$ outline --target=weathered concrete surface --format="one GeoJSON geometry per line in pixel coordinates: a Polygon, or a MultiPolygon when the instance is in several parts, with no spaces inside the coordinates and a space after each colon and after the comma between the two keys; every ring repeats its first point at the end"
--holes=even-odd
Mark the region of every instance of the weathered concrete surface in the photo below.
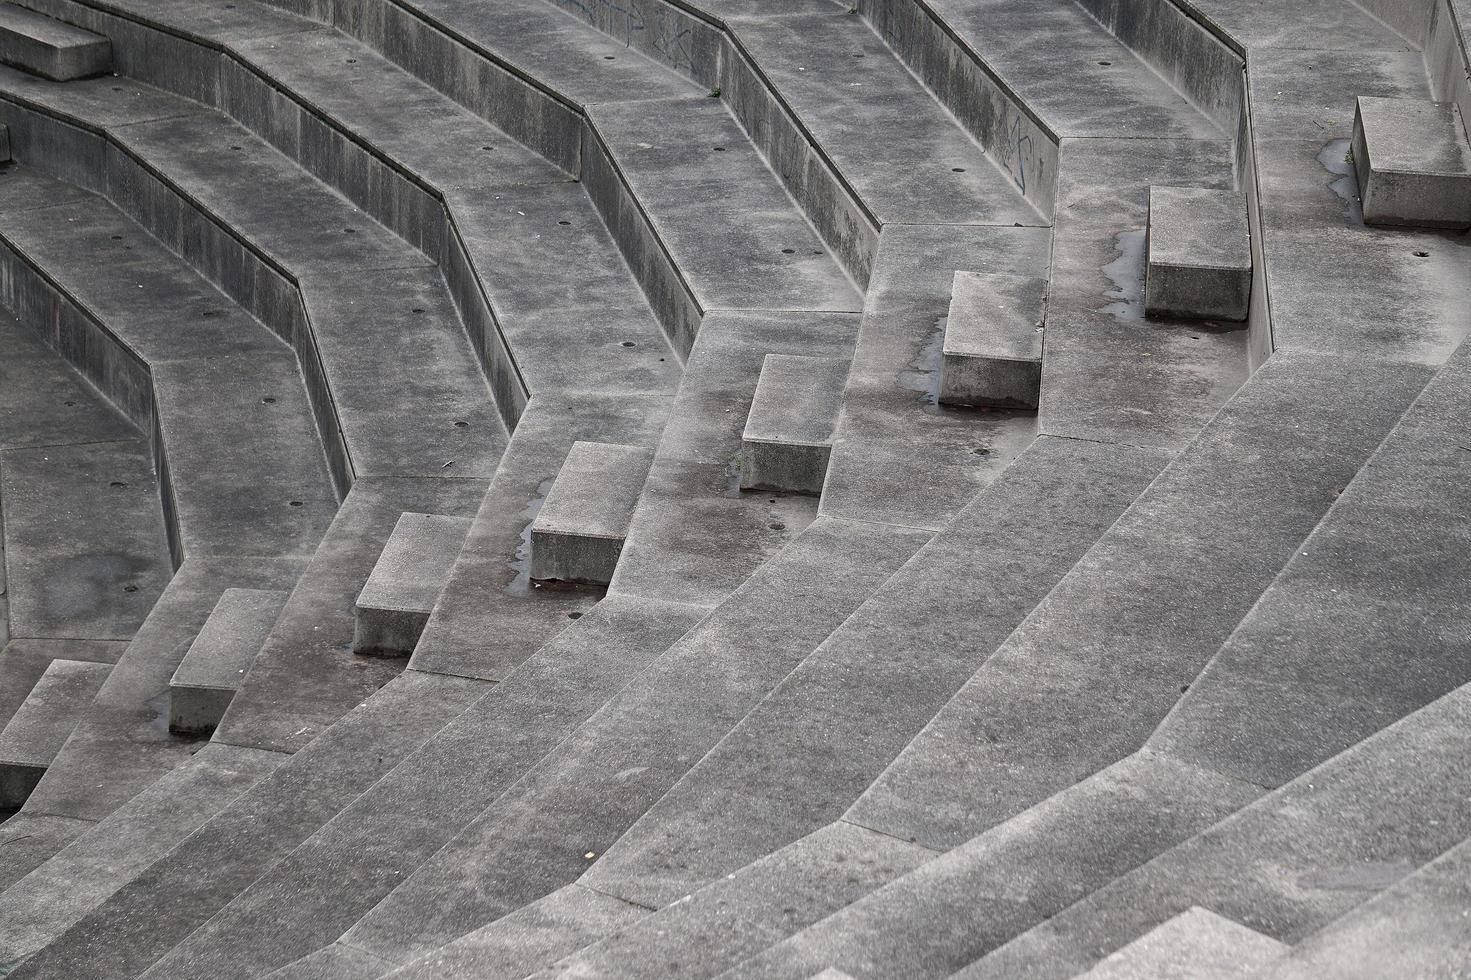
{"type": "Polygon", "coordinates": [[[1232,980],[1249,976],[1287,951],[1286,945],[1199,907],[1193,907],[1103,960],[1078,980],[1232,980]]]}

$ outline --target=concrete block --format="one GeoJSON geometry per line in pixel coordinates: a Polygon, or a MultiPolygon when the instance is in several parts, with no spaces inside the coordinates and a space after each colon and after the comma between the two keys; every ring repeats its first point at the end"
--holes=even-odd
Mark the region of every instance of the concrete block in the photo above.
{"type": "Polygon", "coordinates": [[[0,5],[0,61],[55,81],[66,81],[98,75],[112,71],[111,41],[105,37],[9,3],[0,5]]]}
{"type": "Polygon", "coordinates": [[[411,653],[447,580],[471,526],[472,519],[410,512],[400,516],[355,604],[353,652],[411,653]]]}
{"type": "Polygon", "coordinates": [[[778,354],[766,354],[742,437],[741,488],[820,494],[824,483],[850,363],[849,359],[778,354]]]}
{"type": "Polygon", "coordinates": [[[214,730],[239,687],[244,674],[254,660],[279,615],[288,595],[286,591],[228,588],[222,594],[170,681],[170,730],[181,733],[204,734],[214,730]]]}
{"type": "Polygon", "coordinates": [[[1287,951],[1288,946],[1256,931],[1197,906],[1165,922],[1100,962],[1077,980],[1232,980],[1249,976],[1287,951]]]}
{"type": "Polygon", "coordinates": [[[1145,307],[1148,315],[1243,321],[1247,318],[1251,291],[1252,265],[1246,200],[1236,192],[1204,188],[1150,186],[1149,197],[1145,307]]]}
{"type": "Polygon", "coordinates": [[[635,507],[653,459],[651,451],[637,447],[575,441],[531,528],[531,578],[606,585],[611,581],[635,507]]]}
{"type": "Polygon", "coordinates": [[[22,806],[94,698],[112,669],[111,665],[58,659],[51,662],[27,698],[0,734],[0,809],[13,809],[22,806]]]}
{"type": "Polygon", "coordinates": [[[947,404],[1037,409],[1040,395],[1044,319],[1048,282],[1045,278],[962,272],[955,272],[942,350],[940,401],[947,404]]]}
{"type": "Polygon", "coordinates": [[[1471,152],[1460,111],[1453,103],[1434,103],[1416,99],[1358,97],[1353,132],[1352,154],[1366,224],[1464,228],[1471,226],[1471,152]]]}

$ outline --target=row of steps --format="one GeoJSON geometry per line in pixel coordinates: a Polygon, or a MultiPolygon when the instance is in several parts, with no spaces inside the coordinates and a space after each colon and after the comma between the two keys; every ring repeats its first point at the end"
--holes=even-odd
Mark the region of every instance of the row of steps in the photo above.
{"type": "MultiPolygon", "coordinates": [[[[203,962],[212,962],[213,966],[217,961],[200,961],[200,959],[194,959],[194,961],[190,961],[190,959],[186,959],[181,955],[177,955],[171,965],[160,965],[160,969],[159,972],[160,976],[168,976],[168,972],[169,968],[179,968],[179,965],[185,964],[185,962],[190,962],[191,967],[197,968],[203,962]]],[[[231,943],[237,943],[241,946],[246,946],[246,945],[241,938],[241,934],[235,933],[231,943]]],[[[221,948],[224,948],[224,940],[219,939],[219,933],[216,933],[215,943],[221,943],[221,948]]],[[[234,952],[240,952],[240,948],[236,947],[234,952]]],[[[200,943],[200,948],[204,949],[203,943],[200,943]]],[[[263,899],[257,899],[257,901],[263,901],[263,899]]]]}

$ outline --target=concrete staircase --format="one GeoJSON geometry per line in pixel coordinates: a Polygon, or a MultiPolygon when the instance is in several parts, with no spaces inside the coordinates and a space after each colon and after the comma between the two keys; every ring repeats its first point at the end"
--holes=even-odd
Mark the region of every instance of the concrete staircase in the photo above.
{"type": "MultiPolygon", "coordinates": [[[[147,433],[175,575],[155,582],[126,636],[24,635],[26,545],[1,482],[12,587],[0,703],[21,706],[50,663],[108,675],[20,814],[0,913],[0,973],[52,978],[734,976],[1331,975],[1392,922],[1442,923],[1468,827],[1458,814],[1464,505],[1465,260],[1451,238],[1423,228],[1454,212],[1455,182],[1413,224],[1374,229],[1392,173],[1365,100],[1398,99],[1451,119],[1471,106],[1452,2],[1336,1],[1244,19],[1228,0],[901,0],[891,3],[519,0],[241,0],[224,6],[127,0],[26,0],[24,5],[110,40],[118,77],[59,83],[0,68],[0,114],[20,164],[0,169],[2,298],[147,433]],[[170,682],[215,691],[209,742],[162,731],[170,682]],[[285,597],[250,630],[223,630],[240,589],[285,597]]],[[[1423,956],[1454,957],[1454,930],[1423,956]]]]}

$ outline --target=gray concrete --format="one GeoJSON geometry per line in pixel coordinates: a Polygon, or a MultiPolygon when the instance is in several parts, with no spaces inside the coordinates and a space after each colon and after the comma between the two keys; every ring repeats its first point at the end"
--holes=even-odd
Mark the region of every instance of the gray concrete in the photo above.
{"type": "Polygon", "coordinates": [[[531,560],[530,575],[533,580],[606,585],[612,580],[638,499],[654,455],[641,447],[584,442],[573,443],[532,524],[530,534],[531,560]]]}
{"type": "Polygon", "coordinates": [[[169,726],[171,731],[187,734],[208,734],[215,729],[276,621],[287,598],[285,591],[233,589],[225,590],[169,682],[169,726]]]}
{"type": "Polygon", "coordinates": [[[0,729],[14,715],[51,662],[55,660],[81,661],[115,665],[127,644],[122,641],[104,641],[40,639],[20,639],[10,640],[0,651],[0,729]]]}
{"type": "Polygon", "coordinates": [[[959,272],[955,273],[943,342],[939,401],[946,404],[1030,409],[1035,411],[1040,400],[1047,279],[959,272]]]}
{"type": "Polygon", "coordinates": [[[1464,229],[1471,224],[1471,150],[1459,109],[1454,105],[1360,96],[1357,101],[1353,132],[1352,157],[1365,222],[1372,225],[1402,225],[1464,229]]]}
{"type": "Polygon", "coordinates": [[[111,670],[111,665],[58,659],[50,662],[25,700],[0,732],[0,809],[15,809],[22,806],[57,754],[111,670]]]}
{"type": "Polygon", "coordinates": [[[353,607],[355,612],[352,646],[355,653],[411,654],[434,607],[472,523],[470,519],[406,512],[399,518],[353,607]]]}
{"type": "Polygon", "coordinates": [[[1102,961],[1077,980],[1235,980],[1252,975],[1288,950],[1285,944],[1202,908],[1192,907],[1102,961]]]}
{"type": "Polygon", "coordinates": [[[112,71],[112,47],[109,39],[64,22],[50,18],[10,3],[0,4],[0,60],[54,81],[68,81],[112,71]]]}
{"type": "Polygon", "coordinates": [[[111,894],[282,763],[286,757],[274,753],[209,744],[107,818],[89,828],[69,844],[0,894],[6,926],[0,945],[0,965],[39,951],[111,894]]]}
{"type": "Polygon", "coordinates": [[[827,470],[833,436],[842,406],[842,395],[850,364],[844,359],[768,354],[763,362],[760,376],[742,435],[741,466],[741,489],[746,490],[770,490],[820,495],[827,470]]]}
{"type": "Polygon", "coordinates": [[[1245,196],[1234,192],[1202,188],[1150,186],[1144,309],[1150,315],[1240,322],[1247,320],[1252,286],[1252,258],[1245,196]]]}

